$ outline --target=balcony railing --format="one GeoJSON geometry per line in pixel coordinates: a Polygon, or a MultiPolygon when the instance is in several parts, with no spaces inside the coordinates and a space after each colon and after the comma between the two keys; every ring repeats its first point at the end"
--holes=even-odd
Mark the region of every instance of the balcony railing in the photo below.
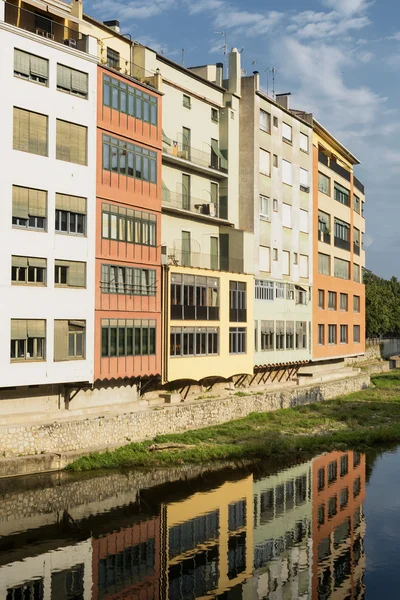
{"type": "Polygon", "coordinates": [[[176,140],[170,139],[163,133],[163,152],[168,155],[183,159],[196,165],[206,168],[214,169],[226,173],[228,169],[228,160],[223,156],[222,152],[218,148],[219,155],[212,150],[211,145],[205,150],[200,150],[189,145],[184,142],[178,141],[182,134],[178,134],[176,140]]]}
{"type": "Polygon", "coordinates": [[[126,75],[140,82],[151,86],[156,89],[158,89],[158,76],[155,72],[148,71],[142,67],[132,62],[119,58],[119,60],[112,60],[114,59],[103,57],[105,58],[101,58],[101,63],[121,74],[126,75]]]}
{"type": "Polygon", "coordinates": [[[363,194],[365,194],[365,188],[363,184],[354,176],[353,179],[354,186],[363,194]]]}
{"type": "Polygon", "coordinates": [[[230,257],[215,255],[205,254],[201,252],[186,251],[181,249],[171,248],[167,248],[167,264],[170,266],[180,266],[230,272],[237,273],[243,273],[244,265],[243,258],[230,257]]]}
{"type": "MultiPolygon", "coordinates": [[[[24,8],[21,8],[6,1],[5,6],[5,22],[19,28],[36,34],[40,36],[85,52],[87,52],[87,36],[74,29],[69,28],[62,23],[49,18],[39,11],[33,12],[24,8]]],[[[68,16],[66,13],[66,20],[68,16]]]]}
{"type": "Polygon", "coordinates": [[[331,244],[331,236],[328,232],[320,230],[318,232],[318,237],[319,241],[329,244],[331,244]]]}
{"type": "Polygon", "coordinates": [[[162,195],[162,203],[163,207],[168,208],[183,210],[196,214],[218,218],[227,219],[225,208],[225,203],[223,200],[224,197],[221,198],[222,204],[218,201],[214,202],[209,199],[205,199],[195,198],[187,194],[171,192],[168,190],[164,189],[162,195]]]}
{"type": "Polygon", "coordinates": [[[320,150],[319,149],[318,156],[318,161],[328,167],[329,165],[329,159],[327,155],[325,154],[320,150]]]}
{"type": "Polygon", "coordinates": [[[344,240],[341,238],[335,236],[334,239],[334,246],[345,250],[350,250],[350,241],[346,240],[344,240]]]}
{"type": "Polygon", "coordinates": [[[359,255],[360,255],[360,245],[357,243],[353,243],[353,250],[354,254],[359,255]]]}
{"type": "Polygon", "coordinates": [[[332,170],[348,181],[350,181],[350,172],[335,161],[331,159],[329,167],[332,170]]]}

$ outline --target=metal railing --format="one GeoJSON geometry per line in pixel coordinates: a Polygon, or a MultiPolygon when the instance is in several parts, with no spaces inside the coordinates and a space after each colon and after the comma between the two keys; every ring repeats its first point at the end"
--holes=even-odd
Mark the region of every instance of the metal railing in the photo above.
{"type": "Polygon", "coordinates": [[[350,241],[346,240],[344,240],[341,238],[335,236],[334,239],[334,246],[345,250],[350,250],[350,241]]]}
{"type": "Polygon", "coordinates": [[[353,245],[353,250],[354,254],[359,255],[360,255],[360,245],[354,242],[353,245]]]}
{"type": "Polygon", "coordinates": [[[319,149],[318,156],[318,161],[322,164],[329,167],[329,159],[327,155],[325,154],[320,150],[319,149]]]}
{"type": "Polygon", "coordinates": [[[243,273],[244,266],[244,262],[243,258],[237,258],[231,256],[227,257],[216,255],[205,254],[201,252],[187,251],[181,249],[167,247],[167,264],[170,266],[183,266],[193,268],[197,268],[238,273],[243,273]]]}
{"type": "Polygon", "coordinates": [[[350,181],[350,172],[335,161],[331,159],[330,162],[329,168],[342,177],[348,181],[350,181]]]}
{"type": "Polygon", "coordinates": [[[215,202],[210,201],[210,198],[206,199],[195,198],[187,194],[174,192],[167,190],[163,190],[162,197],[162,205],[166,208],[173,208],[181,210],[185,210],[190,212],[196,214],[219,218],[225,218],[220,215],[220,208],[219,201],[215,202]]]}
{"type": "Polygon", "coordinates": [[[354,176],[353,179],[354,186],[363,194],[365,194],[365,188],[363,184],[354,176]]]}
{"type": "MultiPolygon", "coordinates": [[[[64,25],[63,23],[47,17],[41,12],[33,12],[24,8],[21,8],[6,1],[5,6],[5,22],[19,28],[36,34],[47,39],[87,52],[87,36],[81,33],[76,29],[72,29],[64,25]]],[[[65,18],[68,19],[67,13],[65,18]]]]}
{"type": "Polygon", "coordinates": [[[186,160],[192,163],[205,168],[209,168],[224,172],[227,172],[228,168],[228,164],[227,159],[221,158],[215,153],[212,150],[211,146],[208,147],[207,151],[195,148],[179,140],[182,134],[178,134],[176,140],[170,139],[164,136],[163,141],[163,151],[165,154],[186,160]]]}
{"type": "Polygon", "coordinates": [[[121,74],[126,75],[140,82],[148,85],[158,90],[158,74],[145,69],[141,66],[122,58],[115,60],[109,57],[101,57],[101,63],[121,74]]]}

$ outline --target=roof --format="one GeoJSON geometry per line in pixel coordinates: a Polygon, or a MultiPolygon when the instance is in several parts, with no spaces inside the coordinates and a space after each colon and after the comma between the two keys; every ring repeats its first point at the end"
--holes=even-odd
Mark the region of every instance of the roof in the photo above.
{"type": "Polygon", "coordinates": [[[334,147],[338,150],[337,151],[347,158],[347,160],[353,165],[357,165],[361,162],[338,140],[325,128],[315,119],[313,119],[313,125],[314,129],[334,147]]]}

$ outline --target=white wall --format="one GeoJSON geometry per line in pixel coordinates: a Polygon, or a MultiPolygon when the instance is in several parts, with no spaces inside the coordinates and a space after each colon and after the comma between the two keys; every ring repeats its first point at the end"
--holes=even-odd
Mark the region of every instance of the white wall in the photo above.
{"type": "Polygon", "coordinates": [[[0,177],[1,200],[0,207],[0,242],[1,246],[0,277],[1,302],[0,321],[0,386],[12,386],[93,380],[94,324],[94,289],[96,161],[95,135],[96,125],[96,63],[94,57],[48,40],[42,44],[38,36],[0,22],[0,46],[2,50],[0,73],[2,84],[0,99],[3,118],[0,151],[1,168],[0,177]],[[11,318],[22,319],[47,319],[46,360],[42,362],[10,363],[10,322],[11,318]],[[47,220],[47,232],[12,229],[12,184],[45,190],[48,192],[47,220]],[[13,150],[13,106],[48,115],[48,157],[13,150]],[[53,358],[54,319],[86,319],[86,359],[54,363],[53,358]],[[55,233],[55,192],[87,197],[87,236],[83,238],[55,233]],[[56,160],[56,118],[87,126],[88,150],[88,167],[56,160]],[[42,257],[47,259],[47,287],[11,286],[11,255],[42,257]],[[49,86],[45,87],[13,76],[14,47],[49,59],[49,86]],[[87,289],[54,289],[54,262],[56,258],[87,262],[87,289]],[[56,69],[57,62],[89,73],[89,98],[85,100],[56,90],[56,69]]]}

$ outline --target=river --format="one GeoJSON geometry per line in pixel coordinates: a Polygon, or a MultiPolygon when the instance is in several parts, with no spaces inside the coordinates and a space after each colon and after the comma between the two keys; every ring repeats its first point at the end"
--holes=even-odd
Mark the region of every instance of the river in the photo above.
{"type": "Polygon", "coordinates": [[[351,452],[334,452],[279,469],[275,464],[201,473],[174,483],[166,483],[156,474],[142,474],[135,472],[75,475],[63,473],[0,481],[0,600],[189,600],[200,598],[214,598],[228,600],[319,600],[394,599],[400,597],[400,537],[398,533],[400,520],[400,449],[367,455],[351,452]]]}

